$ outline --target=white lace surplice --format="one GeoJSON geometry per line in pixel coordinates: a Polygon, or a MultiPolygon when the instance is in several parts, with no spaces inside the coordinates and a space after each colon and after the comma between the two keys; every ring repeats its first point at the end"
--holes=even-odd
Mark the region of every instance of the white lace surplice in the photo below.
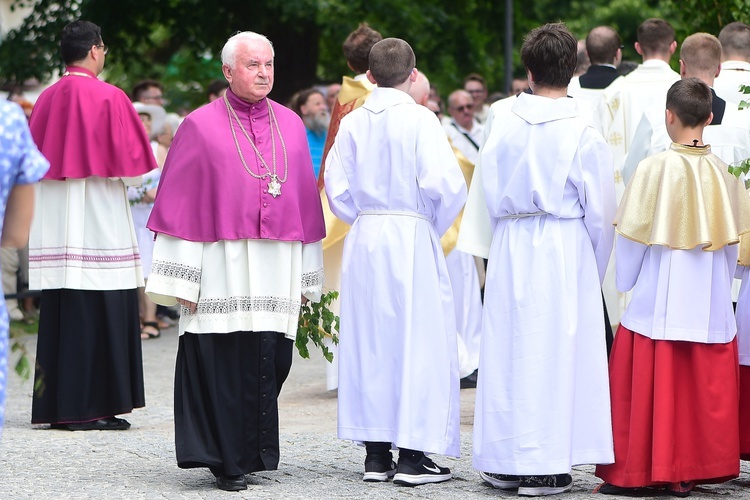
{"type": "Polygon", "coordinates": [[[152,268],[146,291],[154,302],[168,306],[173,305],[181,298],[198,304],[197,311],[191,314],[183,307],[178,333],[226,333],[238,331],[272,331],[284,333],[287,338],[295,339],[302,295],[313,301],[320,300],[323,281],[322,242],[307,244],[269,240],[226,240],[212,243],[192,242],[160,234],[155,243],[152,268]]]}

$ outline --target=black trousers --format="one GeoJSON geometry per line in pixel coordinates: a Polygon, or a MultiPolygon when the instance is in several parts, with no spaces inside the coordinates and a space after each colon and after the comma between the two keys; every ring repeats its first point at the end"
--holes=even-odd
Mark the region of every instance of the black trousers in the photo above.
{"type": "Polygon", "coordinates": [[[277,332],[234,332],[213,334],[185,334],[180,337],[176,364],[174,405],[176,450],[178,466],[182,468],[207,467],[217,476],[232,476],[263,470],[275,470],[279,461],[278,394],[291,369],[293,342],[277,332]]]}

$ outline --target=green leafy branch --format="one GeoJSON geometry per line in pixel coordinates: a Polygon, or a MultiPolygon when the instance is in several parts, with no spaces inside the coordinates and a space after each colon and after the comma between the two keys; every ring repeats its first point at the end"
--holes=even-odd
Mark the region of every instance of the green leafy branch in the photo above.
{"type": "MultiPolygon", "coordinates": [[[[750,189],[750,179],[748,173],[750,170],[750,158],[747,158],[736,164],[733,164],[728,167],[729,172],[739,178],[744,175],[746,189],[750,189]]],[[[750,107],[750,101],[746,100],[742,100],[739,104],[738,109],[743,110],[750,107]]],[[[745,95],[750,94],[750,86],[742,84],[740,86],[740,91],[745,95]]]]}
{"type": "Polygon", "coordinates": [[[297,334],[295,343],[301,357],[309,358],[308,342],[312,341],[314,345],[318,346],[327,361],[332,362],[333,354],[324,342],[325,338],[330,338],[334,344],[338,344],[338,337],[340,318],[330,310],[330,305],[340,296],[338,291],[332,290],[322,295],[321,300],[315,303],[309,301],[301,306],[297,334]]]}

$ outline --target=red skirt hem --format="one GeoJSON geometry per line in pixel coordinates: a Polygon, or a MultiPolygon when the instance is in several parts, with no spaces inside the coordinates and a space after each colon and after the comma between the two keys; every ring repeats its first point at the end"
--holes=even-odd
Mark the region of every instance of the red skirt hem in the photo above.
{"type": "Polygon", "coordinates": [[[615,464],[597,466],[596,475],[608,483],[622,487],[658,486],[679,481],[693,481],[697,483],[723,482],[739,475],[739,373],[737,340],[724,344],[704,344],[691,342],[654,340],[619,326],[610,359],[610,376],[615,464]]]}

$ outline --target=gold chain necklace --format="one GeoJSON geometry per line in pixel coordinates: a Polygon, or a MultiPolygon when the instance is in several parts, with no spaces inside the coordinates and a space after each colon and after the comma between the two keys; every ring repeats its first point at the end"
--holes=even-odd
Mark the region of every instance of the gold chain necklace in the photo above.
{"type": "Polygon", "coordinates": [[[263,179],[269,176],[268,192],[275,198],[281,194],[281,184],[287,181],[288,173],[288,159],[285,144],[280,129],[279,125],[269,101],[266,99],[268,108],[270,133],[271,137],[272,159],[273,172],[269,167],[242,124],[236,112],[229,102],[225,94],[223,98],[227,108],[229,117],[229,124],[238,154],[245,169],[251,176],[257,179],[263,179]],[[266,169],[266,173],[260,174],[254,173],[249,167],[241,150],[232,121],[233,117],[256,154],[262,165],[266,169]],[[284,175],[283,179],[279,178],[277,174],[277,166],[274,134],[273,132],[274,126],[279,137],[283,151],[284,163],[284,175]]]}

